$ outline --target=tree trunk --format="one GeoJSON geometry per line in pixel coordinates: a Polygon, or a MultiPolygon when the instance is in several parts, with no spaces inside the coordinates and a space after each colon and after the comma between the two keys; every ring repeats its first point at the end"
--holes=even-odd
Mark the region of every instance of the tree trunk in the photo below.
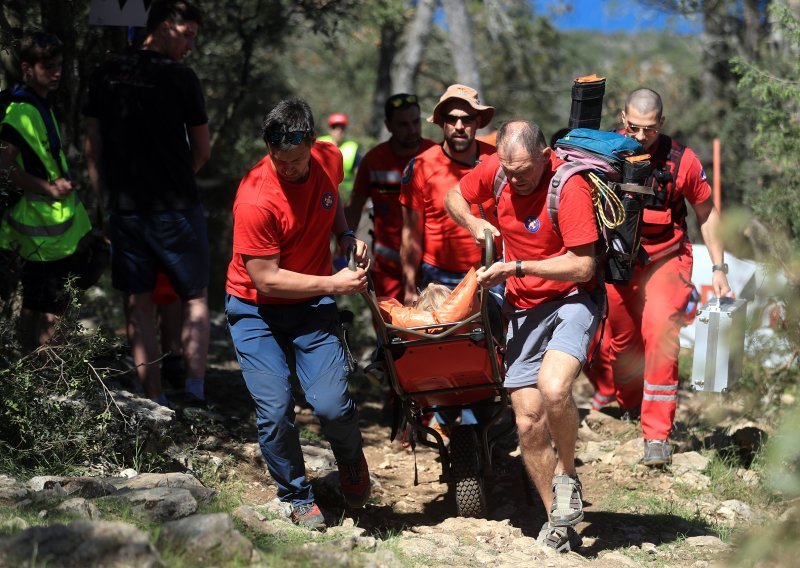
{"type": "Polygon", "coordinates": [[[75,103],[78,93],[75,75],[76,48],[75,15],[73,11],[73,3],[60,0],[41,0],[42,28],[48,32],[57,35],[63,44],[63,60],[61,80],[55,102],[65,127],[62,131],[65,149],[73,144],[78,133],[80,121],[80,111],[75,103]]]}
{"type": "Polygon", "coordinates": [[[397,46],[401,31],[394,22],[388,21],[382,25],[380,31],[381,37],[376,81],[372,104],[372,119],[368,126],[368,134],[377,140],[384,138],[387,133],[384,123],[384,104],[386,100],[393,92],[391,73],[392,64],[397,50],[397,46]]]}
{"type": "Polygon", "coordinates": [[[397,92],[414,93],[424,50],[429,37],[437,0],[418,0],[415,13],[408,27],[405,36],[403,49],[395,59],[395,64],[392,73],[392,91],[397,92]]]}
{"type": "Polygon", "coordinates": [[[472,28],[471,23],[464,0],[443,0],[443,4],[447,21],[450,46],[458,82],[469,86],[481,93],[480,75],[472,44],[472,28]]]}

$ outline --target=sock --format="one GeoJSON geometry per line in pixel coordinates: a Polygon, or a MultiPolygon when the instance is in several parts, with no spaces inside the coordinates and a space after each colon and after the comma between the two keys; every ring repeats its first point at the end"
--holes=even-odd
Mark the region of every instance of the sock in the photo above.
{"type": "Polygon", "coordinates": [[[158,404],[166,407],[169,405],[168,401],[164,393],[161,393],[159,396],[152,400],[158,404]]]}
{"type": "Polygon", "coordinates": [[[205,400],[204,385],[204,378],[187,378],[185,382],[185,388],[186,392],[192,395],[201,400],[205,400]]]}

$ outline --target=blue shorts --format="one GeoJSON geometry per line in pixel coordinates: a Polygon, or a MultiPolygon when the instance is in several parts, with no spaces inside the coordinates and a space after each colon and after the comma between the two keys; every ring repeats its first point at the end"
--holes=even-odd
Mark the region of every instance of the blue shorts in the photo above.
{"type": "Polygon", "coordinates": [[[177,211],[151,212],[114,212],[110,218],[110,236],[112,251],[112,283],[115,288],[129,294],[151,293],[155,288],[156,276],[160,269],[165,272],[177,294],[184,300],[200,296],[208,286],[210,265],[208,237],[203,207],[199,205],[193,209],[177,211]]]}
{"type": "Polygon", "coordinates": [[[504,384],[505,388],[515,388],[537,384],[539,371],[545,354],[548,350],[555,350],[574,356],[583,366],[586,362],[590,342],[599,323],[599,309],[587,292],[579,291],[564,298],[549,301],[530,309],[518,310],[508,304],[504,305],[504,311],[509,319],[506,342],[506,374],[504,384]]]}

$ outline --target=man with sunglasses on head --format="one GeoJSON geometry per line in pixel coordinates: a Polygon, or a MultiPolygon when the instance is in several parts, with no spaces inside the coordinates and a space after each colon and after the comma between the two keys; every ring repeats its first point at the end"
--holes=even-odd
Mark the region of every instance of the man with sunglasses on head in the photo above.
{"type": "Polygon", "coordinates": [[[642,246],[649,258],[646,263],[638,263],[632,280],[626,285],[607,285],[609,313],[600,351],[588,375],[596,388],[594,406],[598,408],[617,400],[622,410],[634,415],[640,410],[644,442],[644,465],[661,466],[671,463],[671,451],[668,440],[676,412],[678,377],[679,329],[693,289],[691,279],[693,259],[686,224],[686,200],[691,204],[713,263],[712,289],[717,297],[731,295],[723,244],[718,235],[720,214],[715,207],[703,167],[694,152],[661,132],[665,119],[660,95],[648,88],[639,88],[629,94],[622,115],[623,133],[639,141],[652,157],[653,170],[649,183],[655,194],[647,199],[643,215],[642,246]]]}
{"type": "MultiPolygon", "coordinates": [[[[409,162],[402,178],[400,202],[403,207],[403,224],[400,254],[403,272],[404,303],[412,306],[418,297],[418,291],[432,282],[438,282],[454,289],[470,269],[480,264],[482,252],[468,231],[451,220],[443,204],[447,193],[458,181],[478,164],[495,153],[495,147],[475,139],[477,130],[489,124],[494,114],[494,107],[481,104],[476,89],[455,83],[449,87],[441,97],[428,121],[441,127],[443,131],[443,142],[424,151],[409,162]]],[[[494,218],[495,205],[492,199],[473,207],[475,215],[489,215],[494,218]]]]}
{"type": "Polygon", "coordinates": [[[416,95],[400,93],[387,98],[385,105],[385,125],[391,136],[388,140],[371,149],[364,157],[359,167],[352,193],[344,210],[350,227],[357,231],[366,199],[372,200],[374,265],[371,274],[377,295],[403,301],[402,270],[400,260],[400,249],[403,220],[402,206],[399,201],[402,172],[411,158],[435,145],[433,141],[421,137],[420,109],[416,95]]]}
{"type": "Polygon", "coordinates": [[[201,85],[194,71],[181,62],[194,47],[203,15],[197,7],[185,0],[162,0],[151,4],[142,48],[102,64],[92,75],[84,113],[87,127],[86,150],[89,177],[109,215],[106,230],[112,245],[112,284],[124,294],[128,338],[137,372],[148,397],[163,405],[169,404],[162,390],[159,361],[161,357],[154,318],[153,294],[159,269],[165,272],[182,303],[182,345],[186,372],[184,406],[206,407],[204,381],[210,329],[207,296],[209,276],[209,246],[204,212],[194,174],[210,159],[209,127],[201,85]]]}
{"type": "Polygon", "coordinates": [[[248,390],[255,401],[259,440],[263,457],[276,484],[280,500],[292,506],[291,521],[308,528],[323,529],[326,525],[307,478],[295,417],[290,377],[293,371],[332,448],[339,470],[339,480],[345,502],[351,509],[365,506],[370,493],[370,481],[355,404],[348,394],[345,355],[337,331],[340,322],[333,294],[355,295],[367,289],[367,247],[348,228],[338,190],[343,177],[343,157],[334,144],[316,141],[313,115],[307,103],[297,97],[280,101],[264,118],[262,131],[269,153],[242,179],[233,206],[233,256],[228,268],[226,310],[229,328],[248,390]],[[331,274],[330,234],[335,235],[343,253],[351,249],[358,267],[331,274]]]}

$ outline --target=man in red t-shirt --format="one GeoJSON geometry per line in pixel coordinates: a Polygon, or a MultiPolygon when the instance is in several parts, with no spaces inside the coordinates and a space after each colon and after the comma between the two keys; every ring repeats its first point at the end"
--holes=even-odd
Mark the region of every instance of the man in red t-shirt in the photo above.
{"type": "Polygon", "coordinates": [[[304,100],[294,98],[281,101],[268,113],[263,124],[263,136],[270,152],[241,181],[233,207],[233,256],[228,268],[226,312],[230,332],[248,390],[255,401],[260,446],[266,463],[278,489],[278,499],[291,504],[293,522],[312,528],[325,528],[325,519],[314,501],[313,491],[306,477],[303,456],[294,417],[294,405],[290,377],[294,369],[307,401],[320,421],[337,461],[342,494],[348,507],[363,507],[370,494],[370,482],[356,408],[347,391],[347,365],[342,345],[336,333],[340,323],[333,294],[355,294],[366,290],[367,246],[348,229],[337,191],[343,176],[342,154],[333,144],[315,141],[313,113],[304,100]],[[360,267],[331,274],[330,234],[335,234],[343,250],[353,247],[360,267]],[[296,364],[290,367],[290,351],[296,364]]]}
{"type": "MultiPolygon", "coordinates": [[[[403,206],[403,226],[400,253],[403,272],[404,302],[411,306],[418,297],[418,290],[435,280],[453,289],[463,278],[469,269],[480,264],[481,251],[467,231],[458,225],[448,216],[444,206],[445,195],[464,175],[495,152],[494,146],[475,140],[476,130],[489,124],[494,114],[494,107],[480,104],[477,92],[470,87],[456,84],[449,87],[440,99],[428,121],[442,127],[444,140],[440,145],[432,147],[412,159],[408,164],[402,180],[400,202],[403,206]]],[[[488,214],[493,220],[495,207],[493,199],[489,199],[472,207],[475,215],[488,214]]]]}
{"type": "Polygon", "coordinates": [[[590,370],[589,377],[596,387],[594,406],[600,407],[617,399],[623,410],[635,413],[641,405],[641,421],[644,439],[644,464],[653,466],[671,463],[671,452],[668,441],[676,410],[678,383],[679,332],[685,310],[691,296],[692,250],[687,233],[686,200],[692,205],[713,264],[712,280],[715,296],[722,297],[730,294],[723,244],[718,237],[719,213],[714,206],[705,173],[695,153],[660,132],[665,120],[661,98],[655,91],[641,87],[629,94],[622,116],[625,134],[637,140],[652,157],[653,173],[650,181],[655,193],[646,205],[643,214],[642,245],[649,258],[647,265],[637,264],[632,280],[626,285],[607,285],[609,312],[600,352],[590,370]]]}
{"type": "Polygon", "coordinates": [[[374,263],[371,274],[377,295],[396,299],[403,303],[402,271],[400,261],[401,232],[403,224],[402,209],[399,200],[402,172],[411,158],[435,145],[433,141],[421,137],[420,109],[416,95],[400,93],[387,98],[385,105],[385,125],[391,136],[389,140],[376,146],[365,155],[359,166],[352,193],[345,209],[345,214],[349,225],[355,232],[358,228],[364,206],[369,197],[372,201],[374,226],[373,233],[373,249],[374,263]]]}
{"type": "Polygon", "coordinates": [[[569,178],[562,191],[558,214],[558,231],[554,226],[547,209],[548,187],[557,168],[563,163],[549,148],[539,127],[530,121],[513,121],[500,126],[497,137],[497,153],[468,173],[447,195],[446,206],[453,219],[468,231],[475,242],[482,242],[486,228],[502,237],[505,254],[504,261],[478,270],[478,283],[485,288],[506,282],[505,312],[508,317],[505,386],[509,391],[516,418],[523,460],[550,517],[539,536],[542,541],[557,548],[565,545],[575,533],[569,529],[583,518],[581,486],[573,463],[579,419],[571,388],[586,360],[589,343],[597,327],[599,310],[589,293],[595,268],[594,249],[598,237],[590,187],[580,175],[569,178]],[[470,212],[470,205],[495,197],[495,177],[501,167],[508,181],[497,197],[498,227],[470,212]]]}

